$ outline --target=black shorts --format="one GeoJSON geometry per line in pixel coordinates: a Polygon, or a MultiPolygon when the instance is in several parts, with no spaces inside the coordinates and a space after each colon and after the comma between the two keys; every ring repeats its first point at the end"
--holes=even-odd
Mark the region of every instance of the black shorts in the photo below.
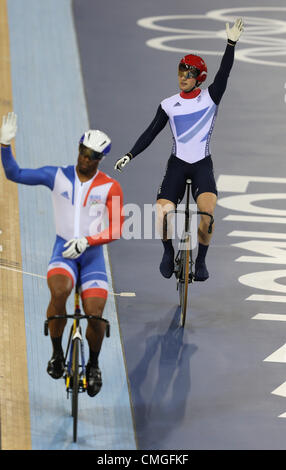
{"type": "Polygon", "coordinates": [[[166,199],[177,205],[181,202],[184,196],[186,185],[186,180],[190,178],[192,182],[191,187],[192,194],[195,201],[199,195],[205,192],[213,193],[217,195],[217,191],[215,179],[213,171],[213,165],[211,155],[197,162],[191,164],[176,157],[175,155],[171,155],[168,161],[165,174],[161,185],[159,188],[157,195],[157,199],[166,199]]]}

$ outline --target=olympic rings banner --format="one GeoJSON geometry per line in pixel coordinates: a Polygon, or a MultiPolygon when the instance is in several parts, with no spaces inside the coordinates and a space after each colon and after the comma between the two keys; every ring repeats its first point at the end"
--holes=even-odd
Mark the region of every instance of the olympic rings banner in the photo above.
{"type": "MultiPolygon", "coordinates": [[[[164,51],[171,51],[185,55],[191,48],[178,45],[176,47],[173,43],[179,43],[184,44],[184,40],[209,39],[226,39],[225,22],[233,22],[235,17],[240,16],[244,18],[245,30],[239,41],[240,45],[251,47],[239,47],[236,51],[236,60],[256,64],[271,66],[286,67],[286,7],[269,7],[247,7],[231,8],[216,10],[211,10],[201,15],[178,15],[160,16],[138,19],[137,24],[142,27],[160,32],[177,33],[170,35],[149,39],[146,43],[147,46],[164,51]],[[213,21],[213,29],[194,29],[198,22],[199,19],[201,25],[204,19],[209,27],[210,20],[213,21]],[[183,23],[185,26],[187,22],[190,24],[190,28],[183,28],[179,26],[183,23]],[[276,57],[279,58],[284,56],[284,61],[272,60],[276,57]],[[219,26],[219,21],[224,23],[222,29],[219,26]],[[175,26],[168,26],[173,23],[175,26]]],[[[196,49],[197,55],[222,55],[222,51],[196,49]]]]}

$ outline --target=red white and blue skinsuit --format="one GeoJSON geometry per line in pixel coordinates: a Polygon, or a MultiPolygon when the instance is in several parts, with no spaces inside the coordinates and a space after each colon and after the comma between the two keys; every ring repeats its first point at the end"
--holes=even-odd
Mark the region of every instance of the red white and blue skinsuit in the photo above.
{"type": "Polygon", "coordinates": [[[78,275],[78,269],[80,265],[80,281],[82,298],[93,297],[101,297],[106,298],[108,290],[105,263],[103,252],[103,245],[121,237],[123,218],[122,210],[123,202],[123,196],[120,184],[101,171],[97,171],[94,177],[86,182],[81,182],[78,177],[75,166],[58,167],[54,166],[46,166],[36,169],[21,169],[12,155],[11,146],[1,148],[2,163],[7,178],[15,182],[30,185],[45,185],[52,191],[52,197],[56,230],[56,238],[51,259],[48,268],[48,277],[57,274],[63,274],[69,277],[75,285],[78,275]],[[90,245],[78,259],[70,259],[62,257],[63,245],[72,238],[86,237],[90,245]]]}

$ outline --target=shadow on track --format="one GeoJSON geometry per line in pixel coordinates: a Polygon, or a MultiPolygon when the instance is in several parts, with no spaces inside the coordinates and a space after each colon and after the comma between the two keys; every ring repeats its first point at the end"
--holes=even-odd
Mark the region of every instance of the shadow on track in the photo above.
{"type": "Polygon", "coordinates": [[[188,394],[191,389],[190,362],[191,356],[197,351],[197,346],[184,341],[184,336],[188,338],[188,332],[179,326],[180,308],[176,308],[173,318],[165,334],[149,336],[146,341],[144,354],[135,369],[130,373],[130,380],[133,385],[132,389],[137,435],[140,449],[149,449],[158,448],[158,442],[163,443],[168,434],[182,422],[184,418],[188,394]]]}

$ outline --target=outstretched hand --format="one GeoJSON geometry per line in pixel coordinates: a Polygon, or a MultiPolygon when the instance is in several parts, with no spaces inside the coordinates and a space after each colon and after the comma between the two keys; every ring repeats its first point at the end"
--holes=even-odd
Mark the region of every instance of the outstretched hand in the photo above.
{"type": "Polygon", "coordinates": [[[116,161],[114,168],[114,169],[119,171],[121,172],[124,167],[125,167],[127,163],[129,163],[131,159],[129,155],[124,155],[126,156],[122,157],[116,161]]]}
{"type": "Polygon", "coordinates": [[[237,18],[239,19],[236,19],[234,24],[230,29],[229,24],[230,23],[226,23],[226,27],[227,37],[228,39],[234,42],[237,42],[239,39],[241,35],[244,30],[244,24],[242,18],[237,18]]]}
{"type": "Polygon", "coordinates": [[[0,143],[4,145],[10,145],[11,141],[15,138],[17,130],[17,115],[13,112],[8,113],[8,115],[4,116],[3,117],[2,122],[2,126],[0,130],[0,143]]]}

